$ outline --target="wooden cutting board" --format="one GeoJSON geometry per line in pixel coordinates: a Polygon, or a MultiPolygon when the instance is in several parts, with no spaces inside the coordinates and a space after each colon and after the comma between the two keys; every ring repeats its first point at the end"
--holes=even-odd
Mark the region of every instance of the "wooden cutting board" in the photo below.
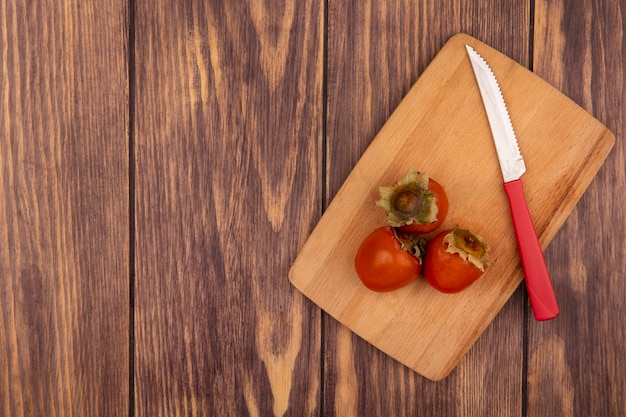
{"type": "MultiPolygon", "coordinates": [[[[432,380],[441,380],[448,375],[498,313],[523,280],[511,218],[496,153],[485,113],[464,44],[472,45],[489,63],[500,83],[527,167],[522,178],[529,207],[543,249],[549,244],[601,166],[614,144],[614,135],[591,115],[537,76],[507,57],[470,36],[459,34],[450,39],[410,90],[358,162],[323,215],[291,267],[289,277],[293,285],[325,311],[365,340],[415,371],[432,380]],[[452,295],[438,293],[421,277],[406,287],[390,293],[377,293],[364,288],[354,270],[352,261],[361,242],[374,228],[387,224],[385,213],[375,205],[380,186],[393,184],[411,168],[427,173],[445,186],[450,202],[450,213],[443,227],[459,225],[481,234],[491,248],[493,264],[481,278],[465,291],[452,295]]],[[[553,283],[572,278],[552,275],[553,283]]]]}

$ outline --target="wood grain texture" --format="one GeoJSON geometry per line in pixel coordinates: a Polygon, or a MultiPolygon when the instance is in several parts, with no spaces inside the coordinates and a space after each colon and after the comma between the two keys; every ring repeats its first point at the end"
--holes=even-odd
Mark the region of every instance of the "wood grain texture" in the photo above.
{"type": "Polygon", "coordinates": [[[626,253],[623,243],[626,236],[626,196],[624,131],[625,125],[623,104],[626,98],[624,83],[626,1],[580,1],[536,1],[534,70],[606,124],[616,136],[616,144],[605,164],[546,253],[562,311],[559,319],[545,325],[529,321],[528,416],[609,416],[626,415],[626,329],[624,325],[626,282],[626,253]]]}
{"type": "Polygon", "coordinates": [[[120,416],[129,414],[129,294],[128,117],[127,4],[123,1],[48,2],[1,0],[0,6],[0,416],[120,416]]]}
{"type": "Polygon", "coordinates": [[[504,94],[528,171],[523,177],[526,198],[542,247],[547,246],[580,198],[611,150],[615,139],[607,128],[557,90],[511,59],[468,35],[460,34],[451,38],[433,60],[378,133],[335,196],[290,270],[290,281],[301,291],[324,310],[363,338],[410,368],[432,380],[444,380],[513,294],[523,278],[509,204],[502,186],[502,176],[488,122],[467,54],[466,45],[473,46],[490,65],[504,94]],[[444,184],[451,209],[441,228],[466,227],[480,234],[490,246],[492,264],[478,282],[459,294],[442,294],[420,279],[401,289],[385,294],[376,294],[362,285],[354,269],[354,256],[361,242],[373,230],[386,224],[384,212],[373,203],[378,199],[378,187],[394,183],[412,168],[425,172],[444,184]],[[565,139],[573,141],[565,150],[558,147],[565,139]]]}
{"type": "Polygon", "coordinates": [[[301,415],[348,416],[613,416],[626,415],[624,305],[626,266],[624,248],[626,188],[624,154],[624,0],[408,1],[265,0],[43,1],[0,0],[0,416],[146,416],[301,415]],[[546,253],[563,313],[556,322],[534,323],[521,287],[448,378],[438,384],[419,377],[323,314],[288,284],[286,271],[322,213],[376,133],[444,43],[455,33],[467,32],[534,70],[606,124],[618,138],[612,154],[546,253]],[[129,279],[136,274],[135,327],[131,329],[129,279]],[[135,187],[134,206],[129,208],[129,187],[135,187]],[[137,243],[129,249],[131,229],[137,243]],[[134,360],[128,356],[135,336],[134,360]]]}
{"type": "MultiPolygon", "coordinates": [[[[494,7],[493,2],[446,1],[404,2],[340,2],[330,1],[328,8],[328,46],[327,189],[325,200],[328,204],[375,135],[420,74],[447,40],[456,33],[465,32],[489,44],[523,65],[527,65],[529,56],[530,5],[527,1],[500,2],[494,7]]],[[[419,376],[383,354],[330,318],[325,317],[324,349],[326,353],[324,412],[330,415],[518,415],[522,412],[523,320],[523,291],[519,290],[511,299],[453,373],[443,382],[433,382],[419,376]]]]}
{"type": "Polygon", "coordinates": [[[163,1],[137,3],[136,16],[137,105],[135,110],[136,130],[136,301],[135,416],[207,415],[298,416],[319,414],[320,312],[289,284],[286,271],[321,212],[322,52],[323,7],[320,1],[163,1]]]}

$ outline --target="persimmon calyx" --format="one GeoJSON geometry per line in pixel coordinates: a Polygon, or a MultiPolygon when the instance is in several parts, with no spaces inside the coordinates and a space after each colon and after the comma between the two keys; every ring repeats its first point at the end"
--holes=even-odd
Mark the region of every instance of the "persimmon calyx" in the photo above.
{"type": "Polygon", "coordinates": [[[462,229],[457,227],[451,231],[444,237],[443,242],[447,245],[446,252],[456,254],[482,271],[491,263],[489,256],[489,248],[482,237],[466,229],[462,229]]]}
{"type": "Polygon", "coordinates": [[[422,263],[424,254],[425,254],[427,244],[427,240],[419,237],[415,235],[404,232],[401,230],[393,227],[394,234],[397,240],[400,242],[402,249],[407,251],[417,258],[420,263],[422,263]]]}
{"type": "Polygon", "coordinates": [[[387,212],[389,224],[394,227],[399,227],[413,223],[424,224],[435,223],[437,220],[438,209],[435,198],[435,194],[428,189],[429,183],[429,178],[427,174],[418,172],[410,168],[405,177],[392,186],[384,186],[379,189],[381,198],[375,204],[382,208],[387,212]]]}

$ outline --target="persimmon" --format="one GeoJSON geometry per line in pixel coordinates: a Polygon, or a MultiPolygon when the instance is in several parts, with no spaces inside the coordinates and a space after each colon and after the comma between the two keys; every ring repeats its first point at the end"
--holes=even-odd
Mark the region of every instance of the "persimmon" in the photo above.
{"type": "Polygon", "coordinates": [[[371,232],[361,244],[356,254],[354,262],[356,271],[363,284],[371,290],[379,292],[388,292],[406,286],[418,277],[422,268],[423,240],[388,226],[382,226],[371,232]]]}
{"type": "Polygon", "coordinates": [[[387,219],[390,226],[395,227],[412,234],[427,234],[434,231],[440,227],[447,216],[449,208],[448,197],[442,185],[424,173],[410,169],[405,177],[392,186],[380,187],[379,191],[381,198],[375,204],[387,211],[387,219]]]}
{"type": "Polygon", "coordinates": [[[468,230],[457,228],[440,232],[428,244],[424,258],[423,275],[431,286],[444,293],[454,293],[462,291],[476,281],[490,264],[488,247],[482,237],[468,230]]]}

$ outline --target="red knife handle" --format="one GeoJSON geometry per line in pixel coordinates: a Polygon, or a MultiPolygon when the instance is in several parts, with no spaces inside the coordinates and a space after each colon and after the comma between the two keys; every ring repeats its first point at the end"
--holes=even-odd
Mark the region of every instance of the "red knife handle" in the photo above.
{"type": "Polygon", "coordinates": [[[549,320],[554,318],[560,313],[547,268],[532,219],[530,215],[524,194],[521,179],[504,183],[504,188],[508,198],[520,256],[525,278],[526,285],[531,305],[536,320],[549,320]]]}

